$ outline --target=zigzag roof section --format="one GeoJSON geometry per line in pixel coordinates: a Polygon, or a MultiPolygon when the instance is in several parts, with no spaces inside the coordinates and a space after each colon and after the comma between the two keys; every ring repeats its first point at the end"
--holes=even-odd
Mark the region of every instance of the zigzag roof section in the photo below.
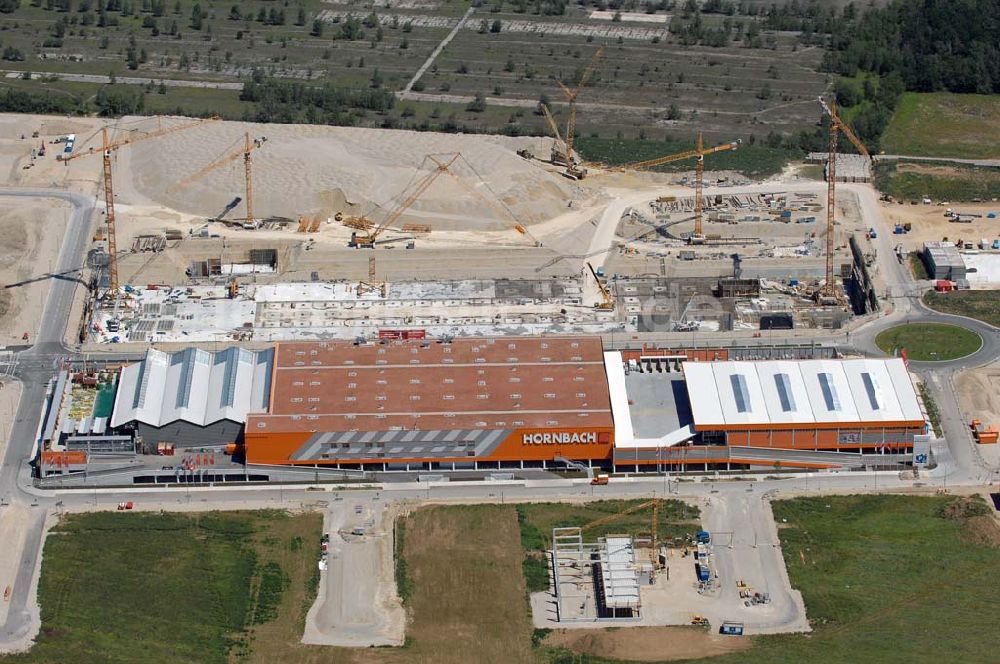
{"type": "Polygon", "coordinates": [[[271,376],[274,357],[273,349],[254,351],[234,347],[216,352],[193,348],[171,353],[150,349],[143,361],[122,368],[111,421],[112,428],[134,421],[157,427],[179,421],[204,426],[223,420],[244,423],[249,412],[266,411],[269,403],[271,376]]]}
{"type": "Polygon", "coordinates": [[[704,430],[719,427],[731,429],[774,427],[833,427],[857,425],[917,425],[924,420],[914,388],[903,361],[896,359],[812,360],[739,362],[733,361],[684,363],[684,372],[696,428],[704,430]]]}

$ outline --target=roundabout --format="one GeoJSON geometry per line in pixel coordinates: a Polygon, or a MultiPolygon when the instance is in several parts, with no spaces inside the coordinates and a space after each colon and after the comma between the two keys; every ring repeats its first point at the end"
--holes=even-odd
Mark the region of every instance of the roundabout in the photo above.
{"type": "Polygon", "coordinates": [[[921,322],[896,325],[880,332],[875,339],[876,346],[888,355],[898,355],[902,350],[906,351],[908,360],[923,362],[945,362],[970,356],[978,352],[983,346],[983,339],[978,333],[962,326],[943,323],[929,323],[921,322]]]}

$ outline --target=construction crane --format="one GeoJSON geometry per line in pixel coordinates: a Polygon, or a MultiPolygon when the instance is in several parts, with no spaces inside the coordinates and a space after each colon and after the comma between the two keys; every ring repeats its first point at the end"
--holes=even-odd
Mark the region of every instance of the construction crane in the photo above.
{"type": "Polygon", "coordinates": [[[603,310],[613,310],[615,307],[614,299],[610,291],[603,282],[590,262],[585,263],[599,288],[602,300],[594,305],[596,309],[603,310]]]}
{"type": "Polygon", "coordinates": [[[376,274],[376,269],[375,256],[370,254],[368,264],[368,280],[359,282],[357,289],[357,295],[360,297],[367,293],[378,293],[382,298],[386,298],[388,285],[386,281],[378,281],[376,274]]]}
{"type": "Polygon", "coordinates": [[[544,116],[553,134],[555,141],[552,147],[550,155],[550,162],[556,165],[569,167],[571,163],[567,155],[566,144],[552,115],[550,110],[546,104],[542,103],[540,106],[544,116]]]}
{"type": "MultiPolygon", "coordinates": [[[[379,236],[401,216],[433,183],[440,175],[448,171],[449,167],[461,157],[461,153],[456,153],[447,160],[439,159],[432,155],[427,155],[425,159],[432,161],[435,165],[435,169],[421,178],[412,188],[407,195],[405,189],[401,196],[400,201],[381,223],[370,228],[359,228],[352,232],[349,246],[362,249],[373,248],[379,236]]],[[[366,221],[362,216],[360,226],[367,226],[366,221]]]]}
{"type": "Polygon", "coordinates": [[[638,170],[655,167],[663,164],[692,158],[696,158],[695,197],[695,223],[694,230],[690,238],[690,243],[699,243],[704,241],[702,211],[703,213],[703,198],[704,156],[737,148],[743,143],[741,139],[707,148],[704,147],[703,136],[699,131],[695,149],[671,155],[624,165],[621,169],[632,170],[638,170]]]}
{"type": "Polygon", "coordinates": [[[567,160],[566,175],[575,179],[581,179],[586,176],[586,170],[578,165],[578,158],[574,151],[573,144],[575,136],[577,107],[576,103],[579,95],[591,77],[599,61],[603,55],[606,48],[602,45],[595,52],[590,61],[582,73],[575,89],[571,89],[561,81],[557,81],[569,105],[569,112],[564,139],[567,160]]]}
{"type": "MultiPolygon", "coordinates": [[[[107,237],[109,260],[109,285],[106,297],[117,298],[119,288],[118,271],[118,262],[116,242],[116,217],[114,205],[114,193],[112,169],[112,153],[128,145],[141,141],[161,137],[198,126],[221,118],[213,117],[202,119],[132,136],[127,136],[115,141],[110,141],[108,126],[103,127],[101,131],[102,135],[101,153],[103,158],[103,182],[106,211],[107,237]]],[[[95,154],[95,150],[92,146],[88,152],[79,152],[66,156],[60,156],[60,160],[67,164],[74,159],[95,154]]]]}
{"type": "Polygon", "coordinates": [[[528,229],[519,219],[515,213],[506,205],[500,197],[465,157],[461,153],[457,153],[458,157],[476,177],[479,183],[489,191],[494,196],[492,200],[484,195],[478,190],[450,170],[446,171],[459,185],[503,215],[508,216],[513,223],[513,229],[519,234],[529,239],[535,247],[541,247],[542,243],[528,229]]]}
{"type": "Polygon", "coordinates": [[[836,102],[832,100],[829,106],[822,97],[817,98],[825,111],[830,117],[830,135],[827,168],[828,195],[827,206],[826,245],[826,281],[822,288],[817,292],[817,298],[830,300],[838,302],[843,299],[841,291],[836,287],[834,277],[834,253],[835,241],[834,237],[835,207],[836,165],[838,134],[842,130],[861,155],[870,160],[871,156],[867,149],[850,128],[842,120],[836,112],[836,102]]]}
{"type": "Polygon", "coordinates": [[[254,215],[253,196],[252,153],[255,149],[259,149],[266,141],[266,137],[251,139],[250,133],[245,133],[243,147],[226,154],[175,184],[168,191],[183,187],[203,177],[209,173],[233,161],[242,157],[244,162],[245,180],[245,195],[246,217],[234,219],[241,222],[244,228],[257,228],[259,221],[254,215]]]}

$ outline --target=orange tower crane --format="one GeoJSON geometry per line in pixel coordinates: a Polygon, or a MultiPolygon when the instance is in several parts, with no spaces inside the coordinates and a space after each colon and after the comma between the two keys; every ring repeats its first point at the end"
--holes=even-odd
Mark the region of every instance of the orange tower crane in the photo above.
{"type": "MultiPolygon", "coordinates": [[[[102,141],[101,152],[103,159],[103,182],[106,210],[107,235],[109,259],[109,288],[106,295],[112,298],[117,296],[119,287],[118,272],[118,262],[116,242],[116,218],[114,204],[114,193],[112,169],[112,153],[125,146],[144,140],[160,137],[195,127],[208,122],[221,119],[217,117],[211,117],[156,130],[111,141],[107,125],[102,128],[102,141]]],[[[78,152],[58,159],[68,165],[69,161],[94,154],[96,150],[92,147],[86,152],[78,152]]]]}
{"type": "Polygon", "coordinates": [[[832,100],[829,106],[823,98],[818,99],[824,110],[830,117],[830,135],[827,168],[828,195],[827,206],[826,247],[826,282],[819,292],[820,297],[841,299],[840,292],[836,287],[834,280],[834,237],[836,170],[836,163],[838,140],[838,133],[842,130],[861,155],[871,160],[871,156],[867,149],[848,126],[843,122],[836,111],[836,102],[832,100]]]}
{"type": "Polygon", "coordinates": [[[236,218],[244,222],[244,226],[254,228],[258,226],[258,220],[254,215],[253,194],[252,154],[255,149],[259,149],[266,141],[265,137],[251,139],[250,133],[245,133],[243,147],[228,153],[208,164],[196,172],[188,176],[171,187],[170,191],[187,185],[203,177],[209,173],[233,161],[242,157],[244,162],[245,180],[245,201],[246,214],[245,218],[236,218]]]}
{"type": "Polygon", "coordinates": [[[742,144],[741,139],[709,148],[704,147],[702,132],[698,133],[695,149],[675,154],[657,158],[623,165],[621,169],[632,170],[638,170],[655,167],[663,164],[692,158],[696,158],[695,199],[695,225],[691,240],[692,244],[703,240],[703,189],[704,157],[711,154],[736,149],[742,144]]]}

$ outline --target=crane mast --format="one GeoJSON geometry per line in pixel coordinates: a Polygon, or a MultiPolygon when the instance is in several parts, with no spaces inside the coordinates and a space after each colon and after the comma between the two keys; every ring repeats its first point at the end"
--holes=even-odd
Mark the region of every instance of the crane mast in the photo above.
{"type": "Polygon", "coordinates": [[[741,139],[707,148],[704,147],[703,135],[700,131],[697,137],[695,149],[639,162],[635,162],[622,166],[622,170],[637,170],[654,167],[668,163],[692,158],[696,158],[695,197],[694,207],[695,215],[695,224],[691,239],[692,243],[700,242],[704,238],[703,231],[703,191],[704,157],[714,153],[737,149],[742,143],[741,139]]]}
{"type": "Polygon", "coordinates": [[[107,236],[109,259],[109,294],[117,294],[119,289],[116,237],[116,218],[115,213],[111,155],[113,150],[110,146],[107,127],[103,127],[102,132],[102,152],[104,192],[106,207],[107,236]]]}
{"type": "Polygon", "coordinates": [[[865,146],[849,127],[843,121],[837,113],[835,100],[828,105],[823,98],[819,97],[819,103],[830,118],[830,125],[829,148],[827,166],[827,181],[828,187],[826,237],[825,285],[817,293],[822,298],[828,298],[838,300],[842,299],[841,292],[835,287],[834,266],[834,251],[835,247],[834,236],[835,213],[836,163],[838,143],[838,134],[842,131],[863,157],[871,160],[871,155],[865,146]]]}
{"type": "MultiPolygon", "coordinates": [[[[111,143],[107,125],[102,128],[102,145],[101,143],[103,185],[106,209],[107,236],[109,260],[108,274],[109,286],[106,296],[110,298],[118,297],[119,279],[116,234],[116,217],[114,203],[114,192],[112,166],[112,152],[133,143],[163,136],[198,126],[207,122],[221,119],[215,116],[191,122],[160,129],[134,137],[126,137],[111,143]]],[[[57,159],[67,165],[71,160],[95,154],[92,146],[88,152],[79,152],[64,157],[60,155],[57,159]]]]}

